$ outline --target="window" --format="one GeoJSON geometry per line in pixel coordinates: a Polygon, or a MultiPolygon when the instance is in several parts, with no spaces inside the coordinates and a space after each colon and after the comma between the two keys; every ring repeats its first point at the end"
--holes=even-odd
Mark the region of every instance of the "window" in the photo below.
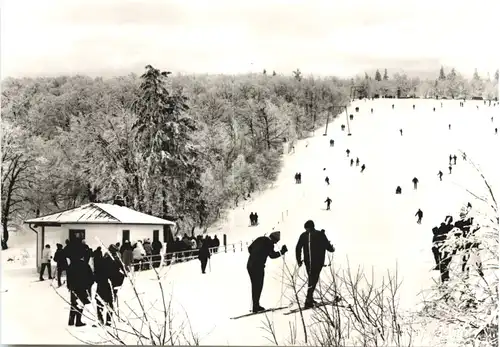
{"type": "Polygon", "coordinates": [[[85,230],[83,229],[69,229],[69,239],[70,241],[74,241],[78,239],[80,240],[84,240],[85,238],[85,230]]]}
{"type": "Polygon", "coordinates": [[[159,240],[159,230],[153,230],[153,241],[155,241],[159,240]]]}
{"type": "Polygon", "coordinates": [[[130,230],[122,230],[122,244],[124,244],[126,240],[130,241],[130,230]]]}

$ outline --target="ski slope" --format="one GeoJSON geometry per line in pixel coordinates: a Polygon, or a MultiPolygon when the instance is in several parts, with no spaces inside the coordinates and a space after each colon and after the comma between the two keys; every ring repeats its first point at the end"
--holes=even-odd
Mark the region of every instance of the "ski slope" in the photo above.
{"type": "MultiPolygon", "coordinates": [[[[471,159],[480,165],[493,189],[498,191],[500,174],[494,153],[500,149],[499,136],[493,134],[499,120],[490,118],[499,113],[500,107],[484,107],[482,101],[467,101],[464,108],[459,108],[459,101],[437,100],[394,100],[356,101],[347,111],[355,117],[350,124],[352,137],[339,129],[345,122],[344,115],[330,123],[327,136],[323,136],[324,128],[317,130],[315,136],[297,143],[293,154],[285,155],[283,168],[275,185],[228,213],[226,222],[210,231],[227,233],[229,243],[240,241],[247,242],[273,230],[281,230],[281,241],[275,249],[286,243],[290,251],[284,258],[268,259],[261,303],[266,309],[289,303],[285,297],[291,290],[282,284],[284,264],[295,267],[294,248],[306,220],[312,219],[318,229],[324,229],[336,249],[332,259],[336,268],[346,268],[348,259],[351,267],[361,266],[378,277],[397,265],[403,285],[401,289],[401,306],[414,309],[419,302],[419,292],[431,286],[439,272],[430,271],[434,264],[431,251],[432,227],[439,224],[447,213],[456,215],[464,202],[471,201],[476,209],[482,208],[462,187],[475,191],[483,189],[480,178],[462,159],[457,149],[463,149],[471,159]],[[360,174],[360,167],[350,166],[345,150],[351,149],[350,156],[367,165],[365,172],[360,174]],[[459,157],[452,174],[448,175],[448,157],[452,153],[459,157]],[[249,227],[249,212],[259,213],[259,226],[249,227]],[[420,207],[424,213],[422,224],[417,224],[415,214],[420,207]],[[296,185],[293,178],[296,172],[302,172],[302,184],[296,185]],[[418,190],[413,190],[412,177],[420,179],[418,190]],[[326,197],[332,198],[331,211],[326,211],[326,197]],[[402,187],[402,196],[394,194],[397,185],[402,187]],[[436,175],[440,169],[444,174],[442,183],[436,175]],[[335,146],[331,148],[328,141],[335,139],[335,146]],[[330,186],[325,183],[325,176],[330,177],[330,186]],[[353,112],[357,105],[361,111],[353,112]]],[[[165,290],[172,294],[177,314],[187,313],[193,330],[205,345],[270,345],[261,328],[264,314],[230,321],[230,317],[247,313],[251,306],[250,283],[246,269],[247,251],[243,243],[243,250],[213,255],[208,273],[202,276],[198,260],[169,267],[164,279],[165,290]]],[[[31,283],[35,277],[32,264],[21,267],[5,263],[2,258],[2,288],[9,291],[1,294],[2,312],[1,337],[4,344],[80,344],[78,339],[97,341],[102,332],[97,328],[88,327],[67,329],[68,307],[50,286],[49,282],[31,283]]],[[[151,272],[137,273],[137,285],[150,302],[160,295],[151,272]]],[[[286,341],[289,322],[297,319],[296,315],[284,316],[282,310],[269,315],[273,319],[279,339],[286,341]]],[[[130,287],[126,284],[119,294],[122,302],[130,296],[130,287]]],[[[67,297],[67,289],[61,288],[58,292],[67,297]]],[[[322,279],[328,276],[324,269],[322,279]]]]}

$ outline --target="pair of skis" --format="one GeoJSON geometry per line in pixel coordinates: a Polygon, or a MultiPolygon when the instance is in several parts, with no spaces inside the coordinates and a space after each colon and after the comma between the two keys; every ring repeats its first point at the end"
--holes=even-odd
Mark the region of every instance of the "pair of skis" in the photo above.
{"type": "MultiPolygon", "coordinates": [[[[337,306],[340,307],[346,307],[336,302],[320,302],[322,303],[318,303],[311,307],[306,307],[296,308],[292,309],[287,312],[283,313],[285,315],[289,315],[300,311],[304,311],[312,308],[312,309],[324,306],[331,305],[337,306]]],[[[250,313],[230,318],[233,320],[265,313],[277,311],[285,309],[290,308],[290,305],[286,305],[288,306],[284,306],[273,308],[268,309],[254,313],[250,313]]]]}

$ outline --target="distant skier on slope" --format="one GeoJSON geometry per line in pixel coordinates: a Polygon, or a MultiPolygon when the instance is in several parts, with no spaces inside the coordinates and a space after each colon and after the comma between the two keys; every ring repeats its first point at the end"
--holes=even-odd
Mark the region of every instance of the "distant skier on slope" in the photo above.
{"type": "Polygon", "coordinates": [[[394,109],[394,104],[392,104],[392,109],[394,109]]]}
{"type": "Polygon", "coordinates": [[[498,132],[498,129],[496,128],[494,130],[496,136],[498,132]]]}
{"type": "Polygon", "coordinates": [[[453,157],[454,165],[456,165],[457,157],[455,154],[453,157]]]}
{"type": "Polygon", "coordinates": [[[274,246],[280,239],[280,231],[275,231],[268,236],[262,236],[253,241],[251,245],[247,248],[250,253],[247,264],[247,270],[249,274],[252,287],[252,300],[253,306],[252,311],[255,313],[266,310],[260,304],[260,297],[262,292],[265,272],[264,269],[268,257],[275,259],[285,254],[288,250],[284,244],[279,252],[274,251],[274,246]]]}
{"type": "Polygon", "coordinates": [[[418,218],[417,221],[418,224],[421,224],[422,216],[423,218],[423,213],[421,209],[419,209],[415,215],[418,218]]]}
{"type": "Polygon", "coordinates": [[[435,112],[435,106],[433,109],[433,112],[435,112]]]}
{"type": "Polygon", "coordinates": [[[462,157],[464,161],[467,160],[467,156],[465,152],[462,154],[462,157]]]}
{"type": "Polygon", "coordinates": [[[441,170],[438,172],[438,176],[440,180],[441,181],[442,181],[443,173],[441,170]]]}
{"type": "Polygon", "coordinates": [[[354,117],[351,113],[349,117],[351,121],[352,120],[353,120],[354,117]]]}
{"type": "Polygon", "coordinates": [[[349,157],[350,151],[348,148],[346,151],[347,157],[349,157]]]}
{"type": "Polygon", "coordinates": [[[328,196],[326,200],[325,201],[325,202],[327,205],[327,206],[326,210],[330,210],[330,206],[332,201],[328,196]]]}
{"type": "Polygon", "coordinates": [[[350,161],[350,166],[352,167],[354,164],[354,160],[352,157],[350,161]]]}
{"type": "Polygon", "coordinates": [[[452,163],[453,157],[450,153],[449,158],[449,165],[453,164],[452,163]]]}
{"type": "Polygon", "coordinates": [[[415,104],[413,104],[413,110],[415,110],[415,104]]]}
{"type": "Polygon", "coordinates": [[[330,177],[326,176],[325,181],[327,184],[328,185],[330,185],[329,178],[330,177]]]}
{"type": "Polygon", "coordinates": [[[414,190],[418,189],[417,188],[417,186],[419,181],[415,176],[412,181],[414,186],[414,190]]]}
{"type": "Polygon", "coordinates": [[[319,280],[320,274],[325,262],[325,251],[334,252],[334,248],[329,241],[324,233],[315,229],[314,221],[308,220],[304,225],[305,230],[299,238],[296,248],[296,258],[299,268],[304,263],[305,263],[308,276],[308,289],[304,307],[307,308],[313,307],[316,303],[313,298],[314,291],[319,280]],[[302,260],[302,250],[304,254],[304,260],[302,260]]]}
{"type": "Polygon", "coordinates": [[[399,186],[397,186],[396,190],[396,194],[398,194],[398,195],[402,193],[402,188],[399,186]]]}
{"type": "Polygon", "coordinates": [[[453,173],[452,172],[452,166],[451,165],[447,168],[449,168],[449,174],[453,173]]]}
{"type": "Polygon", "coordinates": [[[359,166],[360,162],[359,158],[357,156],[356,161],[356,166],[359,166]]]}
{"type": "Polygon", "coordinates": [[[399,129],[400,135],[403,136],[403,129],[399,129]]]}
{"type": "Polygon", "coordinates": [[[451,130],[451,124],[449,124],[449,130],[451,130]]]}
{"type": "Polygon", "coordinates": [[[334,140],[332,139],[331,138],[329,142],[330,146],[330,147],[334,147],[334,140]]]}
{"type": "Polygon", "coordinates": [[[371,112],[373,115],[373,108],[371,108],[371,112]]]}
{"type": "Polygon", "coordinates": [[[345,130],[345,126],[343,123],[341,126],[341,131],[344,131],[345,130]]]}
{"type": "Polygon", "coordinates": [[[366,167],[364,163],[361,167],[361,171],[359,172],[363,173],[366,167]]]}

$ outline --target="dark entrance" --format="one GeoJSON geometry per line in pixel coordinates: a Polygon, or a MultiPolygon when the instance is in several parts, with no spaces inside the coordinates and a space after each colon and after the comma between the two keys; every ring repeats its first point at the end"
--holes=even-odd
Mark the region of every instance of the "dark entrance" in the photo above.
{"type": "Polygon", "coordinates": [[[70,229],[69,232],[69,238],[70,242],[78,240],[84,240],[85,238],[85,230],[83,229],[70,229]]]}
{"type": "Polygon", "coordinates": [[[122,230],[122,244],[124,244],[126,240],[130,241],[130,230],[122,230]]]}
{"type": "Polygon", "coordinates": [[[159,230],[153,230],[153,241],[159,241],[159,230]]]}

